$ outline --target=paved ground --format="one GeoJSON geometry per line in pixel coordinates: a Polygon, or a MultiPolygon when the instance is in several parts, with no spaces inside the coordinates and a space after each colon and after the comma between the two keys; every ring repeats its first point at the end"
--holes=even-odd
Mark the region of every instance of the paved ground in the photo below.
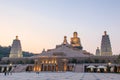
{"type": "Polygon", "coordinates": [[[38,74],[34,73],[12,73],[12,75],[6,75],[6,76],[2,73],[0,73],[0,80],[120,80],[120,74],[105,73],[78,73],[66,72],[64,73],[60,72],[56,73],[52,72],[54,73],[50,72],[46,73],[43,72],[38,74]]]}

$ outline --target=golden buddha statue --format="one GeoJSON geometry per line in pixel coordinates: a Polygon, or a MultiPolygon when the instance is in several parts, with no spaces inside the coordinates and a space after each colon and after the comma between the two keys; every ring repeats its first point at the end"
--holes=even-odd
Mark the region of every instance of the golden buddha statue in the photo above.
{"type": "Polygon", "coordinates": [[[82,44],[81,46],[80,38],[78,36],[77,32],[75,32],[74,31],[73,36],[71,39],[71,43],[72,47],[73,47],[77,48],[82,49],[82,44]]]}

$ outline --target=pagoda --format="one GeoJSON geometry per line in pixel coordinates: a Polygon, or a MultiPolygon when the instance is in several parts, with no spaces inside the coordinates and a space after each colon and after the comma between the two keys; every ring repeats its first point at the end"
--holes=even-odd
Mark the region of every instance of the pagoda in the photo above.
{"type": "Polygon", "coordinates": [[[106,31],[104,31],[104,35],[102,36],[101,47],[101,56],[112,56],[112,52],[111,43],[109,37],[109,36],[106,31]]]}
{"type": "Polygon", "coordinates": [[[13,41],[10,53],[9,58],[22,58],[23,57],[21,45],[20,40],[19,40],[17,35],[15,40],[13,40],[13,41]]]}

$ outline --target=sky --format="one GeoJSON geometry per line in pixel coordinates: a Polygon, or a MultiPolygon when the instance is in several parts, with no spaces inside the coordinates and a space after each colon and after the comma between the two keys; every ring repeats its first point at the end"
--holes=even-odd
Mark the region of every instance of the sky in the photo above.
{"type": "Polygon", "coordinates": [[[22,50],[31,52],[35,53],[39,53],[45,48],[46,50],[49,49],[55,48],[55,46],[61,44],[63,41],[64,36],[67,36],[67,39],[70,44],[70,39],[73,35],[74,31],[78,32],[78,36],[80,37],[83,48],[85,50],[94,54],[95,54],[96,48],[101,46],[99,45],[101,45],[102,34],[103,36],[105,29],[110,37],[110,38],[113,54],[116,54],[115,55],[120,53],[120,0],[0,0],[0,45],[4,46],[8,46],[11,45],[16,35],[18,35],[20,40],[21,40],[22,50]]]}

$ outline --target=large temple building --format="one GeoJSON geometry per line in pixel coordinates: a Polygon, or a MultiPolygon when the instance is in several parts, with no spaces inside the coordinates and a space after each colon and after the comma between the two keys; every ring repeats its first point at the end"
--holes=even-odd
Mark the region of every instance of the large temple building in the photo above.
{"type": "MultiPolygon", "coordinates": [[[[76,32],[73,33],[73,37],[71,39],[69,43],[67,40],[67,36],[64,36],[64,40],[63,41],[60,45],[55,45],[57,46],[53,49],[49,49],[47,50],[43,49],[43,50],[40,54],[32,56],[33,57],[23,57],[22,52],[21,44],[19,39],[17,35],[16,38],[13,42],[10,53],[9,58],[3,58],[2,61],[4,63],[8,63],[8,61],[13,64],[14,69],[14,71],[18,72],[21,71],[33,71],[37,72],[46,71],[58,71],[56,72],[62,71],[66,71],[83,72],[95,71],[98,72],[110,72],[109,68],[115,68],[114,72],[120,72],[120,65],[115,63],[117,63],[117,56],[113,56],[112,53],[111,42],[110,44],[109,34],[108,36],[105,30],[103,37],[102,35],[101,47],[101,51],[98,47],[96,50],[96,56],[86,50],[84,50],[82,45],[81,42],[80,38],[78,37],[78,33],[76,32]],[[27,64],[25,65],[15,65],[19,63],[20,64],[27,64]],[[94,66],[95,69],[93,69],[92,70],[91,65],[94,66]],[[101,69],[101,66],[105,68],[103,69],[101,69]],[[113,63],[115,64],[110,64],[113,63]],[[17,67],[14,67],[15,66],[17,67]]],[[[2,68],[5,68],[1,72],[5,72],[3,71],[6,70],[6,67],[9,67],[9,65],[5,67],[3,65],[2,68]]]]}
{"type": "Polygon", "coordinates": [[[111,43],[109,37],[109,36],[106,31],[104,31],[104,35],[102,36],[101,47],[101,56],[112,56],[112,52],[111,43]]]}
{"type": "Polygon", "coordinates": [[[17,35],[15,40],[13,40],[13,41],[10,53],[9,58],[22,58],[23,57],[21,45],[20,40],[19,40],[17,35]]]}
{"type": "Polygon", "coordinates": [[[55,49],[48,49],[46,52],[44,48],[42,52],[43,53],[38,54],[40,55],[34,56],[32,57],[36,59],[35,62],[36,63],[34,67],[35,72],[37,69],[41,71],[71,71],[73,70],[73,66],[75,65],[71,64],[68,64],[68,57],[69,59],[72,58],[70,59],[77,57],[78,57],[82,59],[82,57],[84,57],[88,58],[90,56],[94,56],[85,50],[82,50],[82,47],[80,39],[78,36],[77,32],[75,32],[74,31],[73,36],[71,39],[70,45],[67,41],[67,36],[64,36],[64,39],[62,43],[63,44],[57,45],[55,49]],[[40,67],[39,68],[41,69],[36,68],[38,67],[37,63],[38,64],[39,64],[40,67]]]}
{"type": "Polygon", "coordinates": [[[65,36],[64,35],[64,39],[62,43],[63,44],[57,45],[55,49],[48,49],[47,51],[43,50],[42,53],[41,52],[39,56],[50,56],[48,57],[52,56],[50,57],[54,56],[58,56],[62,57],[60,56],[65,57],[87,57],[91,55],[93,54],[91,54],[85,50],[82,50],[82,47],[80,39],[77,35],[77,32],[75,32],[74,31],[73,36],[71,39],[70,45],[67,41],[67,37],[65,36]]]}

